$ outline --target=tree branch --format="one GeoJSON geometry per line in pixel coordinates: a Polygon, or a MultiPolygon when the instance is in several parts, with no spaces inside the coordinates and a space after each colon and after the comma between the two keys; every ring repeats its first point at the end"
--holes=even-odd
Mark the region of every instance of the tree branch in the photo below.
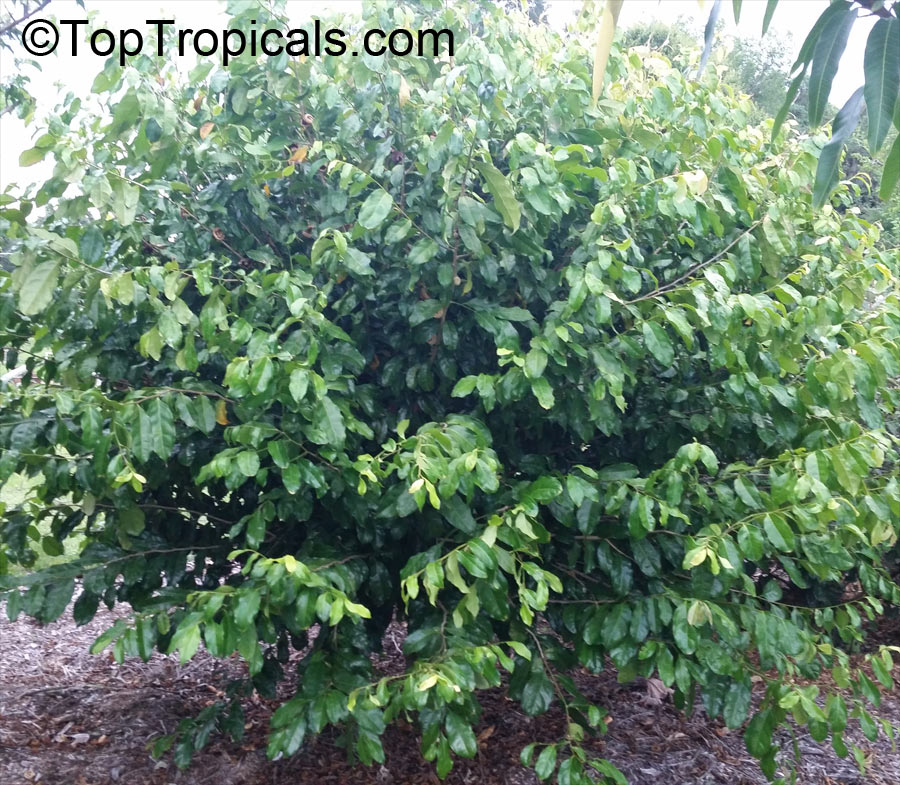
{"type": "Polygon", "coordinates": [[[0,36],[4,35],[16,28],[20,24],[28,19],[50,4],[51,0],[43,0],[31,10],[27,10],[22,17],[9,23],[0,29],[0,36]]]}

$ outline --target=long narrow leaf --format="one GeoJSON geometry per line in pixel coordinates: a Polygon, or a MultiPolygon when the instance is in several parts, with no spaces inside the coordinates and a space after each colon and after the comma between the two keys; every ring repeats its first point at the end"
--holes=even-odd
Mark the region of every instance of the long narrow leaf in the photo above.
{"type": "Polygon", "coordinates": [[[818,208],[824,204],[837,182],[839,177],[841,154],[844,144],[858,124],[863,106],[863,88],[859,87],[853,94],[837,114],[832,125],[832,137],[822,150],[819,158],[813,192],[813,207],[818,208]]]}
{"type": "Polygon", "coordinates": [[[741,12],[742,0],[732,0],[734,19],[736,26],[739,22],[741,12]]]}
{"type": "Polygon", "coordinates": [[[705,67],[711,52],[715,34],[715,27],[717,23],[721,9],[721,0],[715,0],[706,25],[704,35],[704,48],[700,60],[697,73],[698,80],[705,67]]]}
{"type": "Polygon", "coordinates": [[[592,88],[593,102],[597,101],[602,90],[603,81],[618,18],[624,0],[606,0],[595,49],[592,88]]]}
{"type": "MultiPolygon", "coordinates": [[[[830,19],[846,11],[849,5],[842,0],[829,5],[819,17],[814,24],[803,43],[796,59],[790,70],[790,74],[793,79],[783,102],[776,116],[772,133],[772,140],[776,137],[797,95],[805,77],[812,59],[816,44],[823,29],[830,19]]],[[[771,0],[766,10],[766,19],[771,22],[771,16],[774,11],[778,0],[771,0]]],[[[764,28],[768,26],[764,18],[764,28]]]]}
{"type": "Polygon", "coordinates": [[[868,122],[868,143],[870,153],[874,155],[880,149],[891,126],[892,116],[900,87],[900,19],[878,19],[868,36],[864,60],[865,85],[864,90],[868,122]]]}
{"type": "Polygon", "coordinates": [[[810,126],[814,128],[821,123],[827,104],[833,81],[846,46],[850,31],[858,15],[858,10],[846,3],[840,2],[844,7],[843,12],[830,18],[822,30],[814,50],[810,75],[808,113],[810,126]]]}
{"type": "Polygon", "coordinates": [[[775,139],[793,103],[806,76],[806,68],[804,68],[793,80],[789,88],[784,101],[775,118],[772,131],[771,138],[775,139]]]}
{"type": "Polygon", "coordinates": [[[807,64],[812,60],[814,51],[820,36],[825,26],[836,17],[841,16],[851,6],[847,0],[838,0],[827,7],[816,21],[807,36],[798,53],[797,58],[791,69],[791,74],[795,73],[800,66],[807,64]]]}
{"type": "Polygon", "coordinates": [[[879,195],[882,200],[887,200],[900,178],[900,134],[897,135],[890,150],[884,166],[880,187],[879,195]]]}
{"type": "Polygon", "coordinates": [[[778,4],[779,0],[768,0],[767,6],[764,14],[762,28],[762,35],[764,36],[768,29],[775,10],[778,4]]]}

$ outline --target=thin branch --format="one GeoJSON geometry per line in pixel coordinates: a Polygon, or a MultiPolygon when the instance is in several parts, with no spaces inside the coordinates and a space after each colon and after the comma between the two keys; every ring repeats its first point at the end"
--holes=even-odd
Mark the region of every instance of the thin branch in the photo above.
{"type": "Polygon", "coordinates": [[[664,285],[648,293],[634,299],[624,302],[625,305],[631,305],[667,292],[672,290],[682,283],[690,279],[698,272],[723,258],[742,238],[751,232],[762,223],[762,218],[754,223],[740,234],[721,251],[714,256],[697,264],[692,267],[685,273],[671,282],[664,285]]]}
{"type": "Polygon", "coordinates": [[[6,34],[47,6],[51,0],[42,0],[42,2],[31,10],[26,11],[22,17],[9,23],[0,29],[0,37],[6,34]]]}

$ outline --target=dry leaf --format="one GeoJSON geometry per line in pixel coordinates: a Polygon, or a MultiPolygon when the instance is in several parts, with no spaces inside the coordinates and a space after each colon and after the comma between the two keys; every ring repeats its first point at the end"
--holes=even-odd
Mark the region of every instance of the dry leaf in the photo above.
{"type": "Polygon", "coordinates": [[[206,139],[214,128],[215,124],[212,122],[207,122],[202,125],[199,130],[199,134],[202,140],[206,139]]]}
{"type": "Polygon", "coordinates": [[[667,697],[673,693],[673,690],[665,685],[660,679],[654,678],[648,678],[646,684],[646,693],[642,701],[647,705],[659,705],[663,703],[667,697]]]}
{"type": "Polygon", "coordinates": [[[306,146],[299,146],[294,152],[289,159],[289,162],[293,163],[297,163],[305,161],[309,148],[306,146]]]}
{"type": "Polygon", "coordinates": [[[229,424],[229,421],[227,417],[227,403],[223,400],[219,400],[216,409],[216,422],[219,424],[224,426],[229,424]]]}

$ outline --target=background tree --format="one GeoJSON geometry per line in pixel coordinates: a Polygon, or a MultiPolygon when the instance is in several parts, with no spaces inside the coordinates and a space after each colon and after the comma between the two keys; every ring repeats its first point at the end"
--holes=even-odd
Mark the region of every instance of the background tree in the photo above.
{"type": "MultiPolygon", "coordinates": [[[[81,536],[82,552],[69,564],[1,578],[7,612],[52,621],[71,603],[78,623],[91,619],[100,602],[133,610],[97,639],[119,659],[167,650],[188,661],[202,644],[215,657],[242,656],[247,679],[156,747],[184,766],[215,728],[242,733],[240,697],[252,689],[272,698],[292,648],[303,652],[292,696],[273,714],[269,753],[290,754],[330,723],[343,729],[341,742],[365,763],[384,759],[380,738],[387,723],[409,716],[421,729],[422,752],[444,776],[457,756],[475,755],[480,688],[502,685],[528,715],[559,705],[567,716],[564,739],[525,747],[522,761],[561,783],[622,782],[611,763],[589,757],[583,739],[605,729],[604,714],[569,676],[574,667],[596,672],[612,661],[622,681],[656,674],[688,710],[699,693],[709,714],[744,732],[749,750],[774,777],[777,727],[792,718],[844,754],[848,717],[872,737],[886,728],[871,712],[891,680],[892,649],[875,646],[860,669],[848,654],[900,592],[883,562],[900,526],[897,441],[884,424],[899,402],[900,340],[896,254],[882,250],[840,186],[831,205],[812,209],[816,147],[786,131],[774,140],[744,121],[754,107],[708,77],[690,82],[663,60],[611,52],[608,95],[595,103],[583,36],[564,37],[483,4],[373,5],[341,29],[452,29],[458,37],[453,57],[238,58],[226,68],[203,61],[189,75],[148,53],[123,68],[110,58],[92,86],[106,106],[100,117],[64,102],[24,161],[54,160],[49,179],[1,198],[12,271],[0,274],[0,340],[29,372],[0,392],[0,479],[16,471],[34,480],[26,497],[0,517],[0,572],[81,536]],[[371,663],[392,618],[407,624],[404,670],[382,677],[371,663]],[[808,589],[814,581],[839,593],[851,576],[863,590],[827,603],[808,589]],[[843,690],[823,695],[800,683],[826,673],[843,690]]],[[[283,25],[253,2],[230,0],[231,27],[283,25]]]]}
{"type": "MultiPolygon", "coordinates": [[[[48,7],[51,0],[8,0],[0,6],[0,48],[18,53],[22,51],[19,37],[23,26],[40,11],[48,7]]],[[[0,116],[16,110],[20,118],[28,117],[34,109],[34,99],[28,89],[29,78],[23,71],[25,61],[15,57],[10,73],[0,78],[0,116]]],[[[32,60],[31,67],[38,67],[32,60]]],[[[83,0],[79,0],[79,5],[83,5],[83,0]]]]}
{"type": "MultiPolygon", "coordinates": [[[[900,5],[892,0],[837,0],[829,5],[810,30],[791,70],[791,80],[786,97],[775,119],[772,135],[776,136],[808,75],[810,80],[807,104],[809,125],[814,129],[823,122],[834,77],[840,64],[851,29],[861,15],[878,17],[867,39],[864,69],[865,84],[855,91],[834,119],[831,139],[823,148],[820,156],[814,193],[814,205],[821,206],[826,202],[838,180],[843,147],[859,123],[864,106],[868,116],[868,149],[873,157],[881,149],[893,125],[900,131],[900,115],[895,113],[900,92],[900,5]]],[[[600,94],[606,61],[612,42],[618,14],[624,0],[609,0],[605,3],[597,35],[597,45],[594,60],[593,96],[597,100],[600,94]]],[[[879,192],[882,199],[887,199],[900,177],[900,143],[895,140],[885,160],[879,192]]],[[[697,75],[703,72],[712,49],[723,0],[714,1],[704,32],[704,44],[697,75]]],[[[778,0],[769,0],[763,22],[763,36],[767,30],[778,5],[778,0]]],[[[735,23],[739,22],[743,0],[732,0],[735,23]]]]}

